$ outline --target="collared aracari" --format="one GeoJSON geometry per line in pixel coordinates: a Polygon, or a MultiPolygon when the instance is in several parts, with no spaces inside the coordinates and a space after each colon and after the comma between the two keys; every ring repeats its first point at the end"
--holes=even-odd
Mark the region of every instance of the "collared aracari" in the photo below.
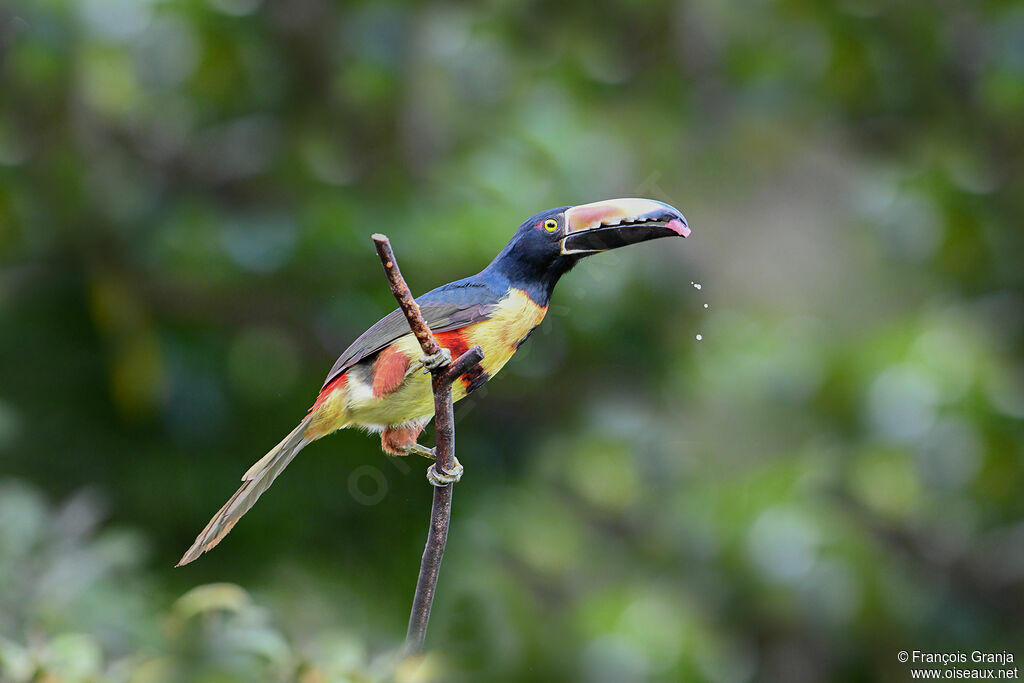
{"type": "MultiPolygon", "coordinates": [[[[503,367],[544,318],[554,288],[560,277],[585,256],[661,237],[690,235],[684,215],[669,205],[649,199],[625,198],[546,210],[527,219],[493,261],[479,274],[438,287],[416,299],[446,358],[456,357],[477,344],[485,353],[482,363],[453,383],[453,399],[458,401],[485,383],[503,367]]],[[[244,474],[241,487],[215,515],[180,561],[178,566],[189,563],[218,544],[302,448],[317,439],[341,428],[358,427],[381,434],[382,451],[393,456],[418,453],[432,457],[432,451],[416,443],[418,436],[434,414],[430,378],[423,370],[443,361],[439,358],[424,357],[403,313],[397,309],[364,332],[336,361],[307,415],[297,427],[244,474]]],[[[438,486],[461,476],[461,464],[451,479],[436,475],[438,486]]]]}

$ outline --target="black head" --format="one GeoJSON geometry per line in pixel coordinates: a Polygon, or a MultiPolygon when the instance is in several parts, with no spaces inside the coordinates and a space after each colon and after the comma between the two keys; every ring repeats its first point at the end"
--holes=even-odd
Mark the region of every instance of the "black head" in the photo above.
{"type": "Polygon", "coordinates": [[[502,275],[527,292],[536,303],[546,305],[559,278],[585,256],[636,243],[669,236],[688,236],[690,232],[683,214],[669,205],[649,199],[623,198],[570,207],[562,207],[537,213],[525,221],[502,251],[485,271],[502,275]]]}

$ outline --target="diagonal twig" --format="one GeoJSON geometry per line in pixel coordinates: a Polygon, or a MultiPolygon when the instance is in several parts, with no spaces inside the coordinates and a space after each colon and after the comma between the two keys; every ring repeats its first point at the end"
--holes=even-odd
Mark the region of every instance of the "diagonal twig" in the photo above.
{"type": "MultiPolygon", "coordinates": [[[[450,519],[453,485],[434,487],[430,524],[417,582],[405,645],[405,654],[414,654],[422,650],[447,538],[450,519]]],[[[431,372],[435,407],[435,426],[436,430],[435,465],[439,473],[446,474],[454,470],[454,421],[451,384],[481,361],[484,355],[479,346],[474,346],[448,365],[438,367],[431,372]]],[[[387,236],[375,233],[372,238],[388,279],[390,287],[425,355],[435,355],[441,350],[401,274],[387,236]]]]}

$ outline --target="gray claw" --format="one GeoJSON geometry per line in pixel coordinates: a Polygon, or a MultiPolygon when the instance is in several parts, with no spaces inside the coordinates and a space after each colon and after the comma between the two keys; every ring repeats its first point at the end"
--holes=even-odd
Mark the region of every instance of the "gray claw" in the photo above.
{"type": "Polygon", "coordinates": [[[437,470],[436,463],[431,465],[427,471],[427,478],[429,483],[436,487],[444,487],[460,481],[464,471],[463,465],[455,458],[453,470],[449,473],[442,473],[437,470]]]}
{"type": "Polygon", "coordinates": [[[442,347],[440,352],[432,355],[419,357],[418,363],[424,368],[424,373],[427,374],[437,369],[450,365],[452,358],[450,350],[442,347]]]}

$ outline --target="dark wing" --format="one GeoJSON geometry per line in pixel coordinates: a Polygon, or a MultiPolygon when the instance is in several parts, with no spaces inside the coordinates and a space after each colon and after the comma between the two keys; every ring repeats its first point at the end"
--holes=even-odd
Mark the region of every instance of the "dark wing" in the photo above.
{"type": "MultiPolygon", "coordinates": [[[[442,332],[460,328],[487,319],[497,302],[507,293],[476,276],[445,285],[416,299],[424,319],[433,332],[442,332]]],[[[341,355],[333,366],[324,383],[324,388],[342,373],[360,361],[378,352],[411,331],[408,321],[400,309],[396,309],[372,326],[351,344],[341,355]]]]}

